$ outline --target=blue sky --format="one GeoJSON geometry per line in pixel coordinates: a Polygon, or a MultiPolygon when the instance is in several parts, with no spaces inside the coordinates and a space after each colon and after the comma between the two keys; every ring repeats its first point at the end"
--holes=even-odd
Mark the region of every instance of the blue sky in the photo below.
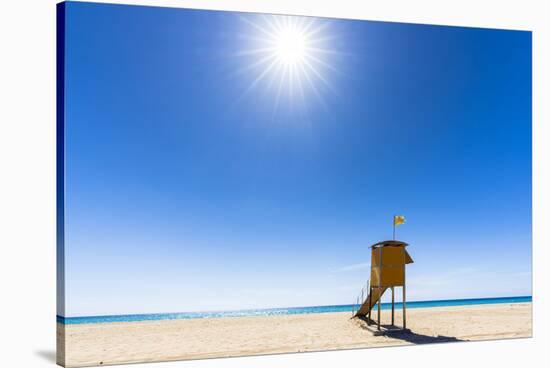
{"type": "Polygon", "coordinates": [[[345,20],[271,17],[266,15],[132,6],[68,3],[66,17],[66,316],[235,309],[351,303],[369,275],[369,244],[392,237],[392,214],[405,214],[408,223],[398,228],[398,238],[410,243],[409,251],[415,262],[407,268],[409,300],[522,295],[531,295],[531,33],[527,32],[345,20]],[[314,28],[315,58],[311,68],[285,77],[285,66],[260,63],[268,26],[281,20],[314,28]]]}

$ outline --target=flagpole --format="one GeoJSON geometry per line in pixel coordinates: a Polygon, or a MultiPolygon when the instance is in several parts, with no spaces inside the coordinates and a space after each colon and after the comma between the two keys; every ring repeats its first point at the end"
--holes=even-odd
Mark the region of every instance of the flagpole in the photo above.
{"type": "Polygon", "coordinates": [[[393,240],[395,240],[395,226],[396,228],[395,223],[395,219],[396,215],[394,215],[393,220],[393,240]]]}

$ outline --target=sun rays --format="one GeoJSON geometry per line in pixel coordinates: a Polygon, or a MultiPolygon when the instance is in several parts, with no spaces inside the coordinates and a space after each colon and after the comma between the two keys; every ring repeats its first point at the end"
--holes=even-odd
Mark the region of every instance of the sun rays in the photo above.
{"type": "Polygon", "coordinates": [[[242,19],[246,27],[244,32],[246,41],[237,54],[245,58],[239,74],[246,73],[250,80],[245,93],[270,93],[273,104],[274,115],[284,101],[288,107],[303,110],[316,101],[324,105],[324,96],[326,92],[332,90],[332,86],[328,79],[328,75],[338,70],[331,64],[331,56],[338,53],[330,47],[332,37],[328,35],[327,29],[328,21],[304,17],[267,15],[254,18],[245,15],[242,19]]]}

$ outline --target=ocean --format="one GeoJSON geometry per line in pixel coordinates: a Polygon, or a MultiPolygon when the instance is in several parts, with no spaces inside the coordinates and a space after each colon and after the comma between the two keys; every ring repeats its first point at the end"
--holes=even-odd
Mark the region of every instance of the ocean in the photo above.
{"type": "MultiPolygon", "coordinates": [[[[116,315],[97,316],[67,317],[57,316],[57,322],[64,324],[83,324],[144,321],[165,320],[184,319],[207,318],[232,317],[288,315],[318,313],[343,312],[351,312],[353,308],[357,309],[358,305],[347,304],[349,305],[336,305],[262,309],[253,309],[230,311],[193,312],[148,314],[116,315]]],[[[516,297],[484,298],[470,299],[439,300],[425,301],[413,301],[407,302],[407,309],[412,308],[418,308],[439,307],[511,303],[532,302],[532,296],[518,296],[516,297]]],[[[391,303],[382,303],[380,308],[385,309],[391,308],[391,303]]],[[[401,303],[395,303],[395,309],[401,308],[401,303]]]]}

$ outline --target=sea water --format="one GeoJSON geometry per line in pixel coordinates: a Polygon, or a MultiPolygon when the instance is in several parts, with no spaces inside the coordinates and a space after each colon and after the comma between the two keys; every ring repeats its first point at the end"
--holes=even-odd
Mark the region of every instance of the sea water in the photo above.
{"type": "MultiPolygon", "coordinates": [[[[80,324],[146,321],[205,318],[234,317],[263,316],[289,315],[300,314],[340,312],[351,312],[354,308],[356,311],[360,305],[346,305],[313,306],[305,307],[276,308],[266,309],[251,309],[231,311],[194,312],[174,313],[144,314],[120,315],[95,316],[75,317],[67,317],[57,316],[57,322],[65,324],[80,324]]],[[[532,296],[518,296],[516,297],[484,298],[472,299],[437,300],[425,301],[415,301],[407,302],[407,308],[419,308],[476,305],[532,302],[532,296]]],[[[382,303],[380,308],[385,309],[391,308],[391,303],[382,303]]],[[[402,305],[396,302],[395,307],[398,311],[402,305]]]]}

